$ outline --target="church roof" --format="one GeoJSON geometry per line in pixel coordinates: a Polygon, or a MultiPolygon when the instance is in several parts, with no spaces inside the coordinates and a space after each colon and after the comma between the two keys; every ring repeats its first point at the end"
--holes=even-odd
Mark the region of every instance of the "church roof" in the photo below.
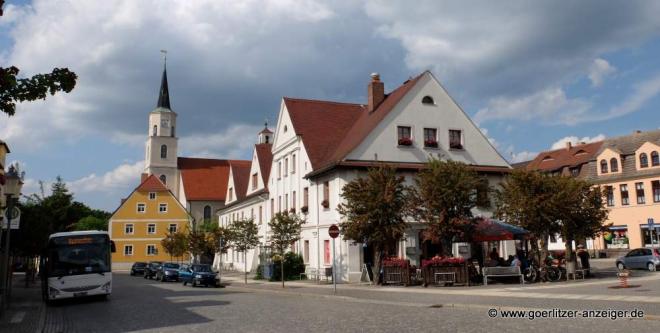
{"type": "MultiPolygon", "coordinates": [[[[180,172],[184,190],[185,196],[188,201],[198,201],[202,200],[215,201],[224,201],[225,199],[229,177],[230,163],[235,161],[216,159],[192,158],[183,157],[178,157],[178,168],[180,172]]],[[[248,163],[251,161],[244,161],[248,163]]]]}
{"type": "Polygon", "coordinates": [[[169,93],[166,68],[165,66],[163,72],[162,76],[161,83],[158,100],[157,103],[157,108],[162,108],[166,109],[171,110],[170,102],[169,97],[169,93]]]}

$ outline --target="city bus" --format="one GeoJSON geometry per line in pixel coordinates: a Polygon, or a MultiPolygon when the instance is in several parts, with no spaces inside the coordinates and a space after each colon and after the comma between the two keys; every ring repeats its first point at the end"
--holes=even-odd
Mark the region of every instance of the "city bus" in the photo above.
{"type": "Polygon", "coordinates": [[[47,302],[60,299],[92,296],[107,297],[112,292],[111,252],[115,252],[114,242],[110,240],[108,233],[104,231],[76,231],[55,233],[49,236],[47,245],[41,257],[40,270],[42,285],[42,298],[47,302]]]}

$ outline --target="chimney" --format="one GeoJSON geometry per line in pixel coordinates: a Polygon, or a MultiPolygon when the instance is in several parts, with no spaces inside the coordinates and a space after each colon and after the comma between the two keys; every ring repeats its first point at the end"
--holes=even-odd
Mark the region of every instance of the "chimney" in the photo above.
{"type": "Polygon", "coordinates": [[[569,150],[572,148],[572,144],[571,141],[567,141],[566,144],[566,149],[569,150]]]}
{"type": "Polygon", "coordinates": [[[368,86],[368,111],[373,112],[381,104],[385,97],[384,90],[384,83],[380,81],[380,77],[378,73],[371,73],[371,81],[368,86]]]}
{"type": "Polygon", "coordinates": [[[635,134],[640,134],[643,132],[640,130],[636,130],[632,133],[635,134]]]}
{"type": "Polygon", "coordinates": [[[142,173],[141,176],[141,181],[140,181],[141,183],[145,181],[148,177],[149,175],[146,173],[142,173]]]}

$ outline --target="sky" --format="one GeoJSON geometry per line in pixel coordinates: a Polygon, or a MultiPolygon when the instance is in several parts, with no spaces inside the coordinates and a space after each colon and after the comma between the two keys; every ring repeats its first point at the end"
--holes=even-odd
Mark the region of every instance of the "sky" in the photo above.
{"type": "Polygon", "coordinates": [[[503,156],[514,162],[529,160],[541,151],[564,146],[566,141],[585,142],[659,128],[660,96],[660,2],[644,1],[525,1],[364,1],[268,0],[226,1],[110,0],[6,1],[0,23],[0,67],[15,65],[27,76],[65,66],[78,74],[79,80],[73,92],[19,105],[15,116],[0,115],[0,138],[10,145],[9,162],[18,162],[26,172],[24,194],[38,192],[40,179],[47,185],[61,175],[78,200],[112,212],[138,183],[143,167],[144,147],[148,131],[148,113],[155,107],[163,65],[161,50],[168,50],[167,68],[172,108],[178,113],[179,156],[249,159],[256,135],[266,120],[275,123],[282,96],[365,103],[370,72],[379,72],[388,92],[424,70],[431,70],[461,107],[469,114],[503,156]]]}

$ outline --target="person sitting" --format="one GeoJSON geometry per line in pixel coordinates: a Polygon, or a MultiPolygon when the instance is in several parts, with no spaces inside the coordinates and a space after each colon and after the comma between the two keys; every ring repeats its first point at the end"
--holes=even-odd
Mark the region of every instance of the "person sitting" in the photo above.
{"type": "Polygon", "coordinates": [[[510,266],[514,267],[516,266],[520,267],[521,266],[521,262],[517,254],[516,256],[514,256],[511,262],[510,266]]]}
{"type": "Polygon", "coordinates": [[[490,252],[489,257],[491,260],[498,261],[500,257],[498,252],[497,249],[498,248],[493,247],[492,251],[490,252]]]}

